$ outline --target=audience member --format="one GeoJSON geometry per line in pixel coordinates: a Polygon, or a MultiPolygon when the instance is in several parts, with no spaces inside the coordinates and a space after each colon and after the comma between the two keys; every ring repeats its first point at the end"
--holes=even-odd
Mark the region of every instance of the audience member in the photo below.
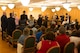
{"type": "Polygon", "coordinates": [[[40,41],[37,45],[37,49],[38,49],[37,53],[46,53],[46,51],[50,48],[54,46],[59,46],[58,42],[56,41],[55,40],[55,34],[52,32],[50,31],[46,33],[45,37],[46,39],[42,41],[40,41]]]}
{"type": "Polygon", "coordinates": [[[70,38],[65,34],[66,32],[65,28],[63,27],[65,26],[61,26],[59,29],[59,31],[60,35],[56,37],[56,40],[59,44],[61,49],[61,53],[63,53],[64,46],[66,45],[66,42],[67,44],[70,40],[70,38]]]}
{"type": "Polygon", "coordinates": [[[42,34],[46,34],[45,33],[46,28],[43,26],[41,26],[40,31],[36,33],[36,38],[38,43],[40,39],[40,38],[42,34]]]}
{"type": "Polygon", "coordinates": [[[74,32],[74,36],[72,36],[70,37],[70,41],[75,43],[76,48],[77,47],[80,41],[80,30],[74,32]]]}
{"type": "Polygon", "coordinates": [[[31,26],[28,26],[29,30],[30,30],[30,34],[28,34],[32,36],[33,35],[33,31],[31,26]]]}
{"type": "Polygon", "coordinates": [[[33,35],[36,35],[38,28],[37,30],[37,25],[35,26],[34,24],[32,30],[33,31],[33,35]]]}
{"type": "Polygon", "coordinates": [[[24,28],[23,33],[18,40],[17,47],[17,53],[22,53],[23,51],[23,47],[25,38],[27,38],[29,36],[30,32],[29,28],[24,28]]]}
{"type": "Polygon", "coordinates": [[[24,39],[30,35],[30,31],[29,28],[24,28],[23,33],[20,37],[18,41],[18,43],[22,44],[23,46],[24,44],[24,39]]]}
{"type": "Polygon", "coordinates": [[[78,31],[78,27],[79,23],[77,19],[75,19],[75,26],[78,31]]]}

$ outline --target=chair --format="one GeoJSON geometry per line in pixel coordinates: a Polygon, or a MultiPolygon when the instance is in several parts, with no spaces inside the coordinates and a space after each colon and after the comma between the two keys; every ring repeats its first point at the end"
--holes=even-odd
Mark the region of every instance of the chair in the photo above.
{"type": "Polygon", "coordinates": [[[54,46],[50,48],[49,48],[47,52],[48,53],[60,53],[60,47],[58,46],[54,46]]]}
{"type": "Polygon", "coordinates": [[[74,49],[75,45],[74,42],[68,42],[65,46],[63,52],[64,53],[74,53],[74,49]]]}
{"type": "Polygon", "coordinates": [[[80,53],[80,41],[77,46],[78,52],[79,53],[80,53]]]}
{"type": "Polygon", "coordinates": [[[46,40],[46,38],[45,34],[42,34],[39,41],[44,40],[46,40]]]}
{"type": "Polygon", "coordinates": [[[17,44],[17,42],[22,33],[22,31],[18,29],[15,29],[12,33],[12,38],[9,39],[9,43],[13,45],[14,48],[17,44]]]}
{"type": "Polygon", "coordinates": [[[30,36],[26,38],[24,42],[23,49],[23,53],[35,53],[36,49],[35,51],[36,47],[35,49],[36,38],[34,36],[30,36]]]}
{"type": "Polygon", "coordinates": [[[3,33],[3,37],[5,41],[8,35],[4,30],[3,33]]]}

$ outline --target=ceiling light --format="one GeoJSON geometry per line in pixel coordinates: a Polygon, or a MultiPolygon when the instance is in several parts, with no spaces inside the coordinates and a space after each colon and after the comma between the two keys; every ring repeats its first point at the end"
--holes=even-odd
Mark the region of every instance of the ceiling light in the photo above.
{"type": "Polygon", "coordinates": [[[55,7],[55,10],[58,11],[60,10],[60,7],[55,7]]]}
{"type": "Polygon", "coordinates": [[[1,8],[4,12],[6,10],[6,6],[1,6],[1,8]]]}
{"type": "Polygon", "coordinates": [[[16,4],[11,3],[7,5],[9,6],[8,7],[11,9],[13,9],[15,5],[16,4]]]}
{"type": "Polygon", "coordinates": [[[54,7],[52,10],[51,8],[52,12],[56,12],[55,11],[54,7]]]}
{"type": "Polygon", "coordinates": [[[23,6],[27,6],[30,2],[30,0],[21,0],[21,2],[23,6]]]}
{"type": "Polygon", "coordinates": [[[63,3],[63,7],[66,9],[68,9],[70,6],[71,2],[68,2],[68,0],[65,1],[67,2],[63,3]]]}
{"type": "Polygon", "coordinates": [[[46,6],[42,6],[41,9],[42,13],[43,12],[48,8],[46,6]]]}
{"type": "Polygon", "coordinates": [[[33,11],[33,8],[31,7],[28,9],[31,11],[33,11]]]}
{"type": "Polygon", "coordinates": [[[70,7],[70,3],[68,2],[64,3],[63,2],[63,7],[66,9],[70,7]]]}
{"type": "Polygon", "coordinates": [[[67,8],[67,11],[70,12],[71,10],[71,8],[67,8]]]}
{"type": "Polygon", "coordinates": [[[80,5],[77,6],[80,11],[80,5]]]}

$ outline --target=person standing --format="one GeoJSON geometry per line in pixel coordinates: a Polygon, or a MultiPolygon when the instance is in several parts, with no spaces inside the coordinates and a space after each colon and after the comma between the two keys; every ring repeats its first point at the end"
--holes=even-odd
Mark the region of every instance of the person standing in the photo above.
{"type": "Polygon", "coordinates": [[[56,19],[55,22],[56,20],[56,24],[58,24],[58,20],[59,20],[58,14],[54,13],[56,14],[54,15],[56,19]]]}
{"type": "Polygon", "coordinates": [[[12,33],[15,29],[16,27],[15,22],[15,18],[13,18],[13,14],[11,13],[10,12],[10,16],[7,20],[8,25],[7,26],[7,32],[10,38],[11,36],[12,38],[12,33]]]}
{"type": "Polygon", "coordinates": [[[60,17],[61,19],[61,24],[64,20],[64,16],[63,13],[60,17]]]}
{"type": "Polygon", "coordinates": [[[21,20],[25,20],[24,19],[27,21],[28,20],[28,16],[24,13],[26,13],[26,11],[23,11],[23,13],[20,17],[21,20]]]}
{"type": "Polygon", "coordinates": [[[28,22],[29,22],[29,26],[32,27],[33,27],[34,23],[34,18],[31,14],[30,17],[30,18],[28,22]]]}
{"type": "Polygon", "coordinates": [[[19,17],[18,19],[17,14],[14,14],[15,21],[16,27],[19,26],[19,17]]]}
{"type": "Polygon", "coordinates": [[[39,15],[39,17],[37,21],[37,23],[41,28],[42,22],[42,15],[39,15]]]}
{"type": "Polygon", "coordinates": [[[23,11],[23,13],[20,17],[19,23],[20,29],[20,30],[24,31],[23,30],[27,24],[28,18],[26,14],[25,15],[25,11],[23,11]]]}
{"type": "Polygon", "coordinates": [[[2,40],[4,40],[3,33],[3,31],[6,31],[7,25],[7,19],[6,12],[3,12],[3,15],[1,17],[1,21],[2,33],[2,40]]]}
{"type": "Polygon", "coordinates": [[[43,23],[43,27],[44,25],[47,29],[48,23],[48,16],[46,14],[45,19],[43,23]]]}
{"type": "Polygon", "coordinates": [[[66,18],[68,21],[70,25],[70,21],[71,17],[67,12],[66,14],[66,18]]]}

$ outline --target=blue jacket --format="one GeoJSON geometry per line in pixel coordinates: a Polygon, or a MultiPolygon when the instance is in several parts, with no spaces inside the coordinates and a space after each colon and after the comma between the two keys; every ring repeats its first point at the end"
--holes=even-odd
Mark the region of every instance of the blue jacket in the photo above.
{"type": "Polygon", "coordinates": [[[38,40],[36,40],[38,43],[42,34],[42,31],[38,32],[36,35],[36,39],[38,40]]]}

